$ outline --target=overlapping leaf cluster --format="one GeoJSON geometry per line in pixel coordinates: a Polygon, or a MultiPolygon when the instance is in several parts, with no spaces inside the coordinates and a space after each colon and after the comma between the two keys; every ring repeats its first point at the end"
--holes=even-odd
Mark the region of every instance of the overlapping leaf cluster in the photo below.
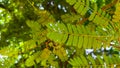
{"type": "Polygon", "coordinates": [[[85,57],[85,56],[81,55],[80,57],[75,57],[76,58],[70,59],[69,63],[73,66],[73,68],[76,67],[82,68],[83,67],[105,68],[105,66],[107,67],[111,67],[114,68],[114,64],[116,64],[116,67],[119,67],[120,58],[118,58],[118,55],[114,55],[114,56],[106,56],[105,54],[103,57],[102,56],[97,56],[97,58],[93,58],[92,56],[89,55],[85,57]],[[106,64],[106,65],[105,65],[106,64]]]}
{"type": "Polygon", "coordinates": [[[104,38],[106,38],[110,40],[106,43],[111,43],[109,42],[113,39],[112,38],[111,36],[104,35],[106,36],[102,35],[104,36],[96,35],[98,34],[94,31],[91,31],[89,28],[89,27],[81,25],[75,25],[67,24],[65,25],[64,23],[60,23],[52,24],[54,23],[50,23],[46,26],[49,28],[49,33],[47,35],[48,38],[56,42],[56,43],[68,45],[66,46],[73,46],[77,47],[81,49],[82,47],[83,49],[90,48],[96,49],[99,48],[97,49],[101,48],[102,44],[100,43],[102,43],[104,38]]]}
{"type": "MultiPolygon", "coordinates": [[[[12,33],[10,37],[6,35],[3,35],[4,33],[9,31],[9,28],[5,29],[2,30],[2,38],[0,36],[0,40],[3,39],[5,40],[5,36],[9,38],[5,41],[10,43],[11,44],[7,47],[1,47],[0,54],[1,55],[6,56],[4,60],[0,58],[0,66],[3,67],[10,68],[8,67],[16,68],[20,67],[21,68],[39,68],[43,67],[48,68],[52,67],[59,68],[70,68],[71,66],[74,68],[91,68],[89,67],[96,68],[102,68],[111,66],[113,68],[116,64],[116,67],[118,67],[120,62],[119,54],[119,50],[117,50],[113,47],[109,49],[111,50],[106,50],[106,47],[112,46],[120,44],[120,31],[119,26],[120,28],[119,7],[119,0],[114,0],[117,2],[116,6],[112,6],[112,7],[106,4],[107,0],[101,0],[102,2],[101,3],[96,0],[62,0],[64,1],[58,0],[26,0],[28,1],[19,0],[15,1],[15,0],[10,0],[10,1],[11,6],[4,6],[0,2],[0,7],[4,8],[6,10],[13,15],[10,19],[15,18],[11,21],[14,22],[12,26],[14,26],[10,30],[12,33]],[[94,52],[96,57],[95,59],[93,55],[86,55],[85,50],[88,49],[93,49],[93,52],[89,54],[94,54],[94,52]],[[18,39],[16,38],[20,35],[21,36],[26,34],[29,38],[25,41],[23,41],[25,37],[18,39]],[[115,14],[108,14],[105,9],[107,9],[111,8],[114,13],[115,14]],[[17,27],[23,30],[27,29],[25,32],[21,32],[17,27]],[[20,42],[18,43],[14,43],[18,40],[20,40],[20,42]],[[9,40],[12,37],[13,41],[9,40]],[[15,3],[11,4],[11,2],[15,2],[15,3]],[[29,29],[30,27],[30,31],[26,31],[29,29]],[[11,31],[16,31],[15,33],[11,31]],[[104,48],[104,50],[103,50],[100,48],[104,48]],[[17,4],[16,6],[15,6],[16,2],[17,4]],[[20,26],[23,25],[24,22],[24,26],[20,26]],[[99,51],[100,49],[103,51],[99,51]],[[103,4],[103,9],[102,7],[103,4]],[[115,7],[115,12],[114,10],[115,7]]],[[[112,1],[110,0],[109,3],[111,2],[112,4],[112,1]]]]}

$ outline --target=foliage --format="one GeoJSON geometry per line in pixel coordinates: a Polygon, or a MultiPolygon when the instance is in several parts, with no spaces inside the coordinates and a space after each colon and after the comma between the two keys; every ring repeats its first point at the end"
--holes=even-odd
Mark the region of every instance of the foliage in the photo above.
{"type": "Polygon", "coordinates": [[[120,8],[120,1],[118,0],[1,0],[0,3],[0,67],[7,68],[39,68],[43,67],[47,68],[51,67],[52,68],[81,68],[85,67],[99,68],[112,67],[110,68],[119,67],[120,65],[120,61],[119,54],[120,46],[119,48],[120,42],[120,12],[119,14],[120,8]],[[88,53],[88,50],[92,50],[91,52],[89,51],[88,53]]]}

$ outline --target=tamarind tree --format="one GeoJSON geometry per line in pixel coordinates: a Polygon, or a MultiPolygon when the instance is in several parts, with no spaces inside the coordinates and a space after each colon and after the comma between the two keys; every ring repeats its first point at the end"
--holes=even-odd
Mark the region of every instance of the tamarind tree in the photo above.
{"type": "Polygon", "coordinates": [[[0,0],[0,67],[5,68],[107,68],[119,68],[120,66],[120,60],[119,56],[120,56],[119,52],[120,48],[120,0],[0,0]]]}

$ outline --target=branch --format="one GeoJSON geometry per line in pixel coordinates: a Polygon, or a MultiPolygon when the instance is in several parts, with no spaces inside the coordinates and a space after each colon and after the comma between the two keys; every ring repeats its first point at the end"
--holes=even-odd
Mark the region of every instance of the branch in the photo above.
{"type": "Polygon", "coordinates": [[[83,17],[81,21],[78,22],[78,24],[82,24],[89,19],[84,17],[83,17]]]}
{"type": "Polygon", "coordinates": [[[118,2],[118,0],[114,0],[113,2],[102,7],[103,12],[104,11],[107,10],[107,9],[112,7],[113,6],[118,2]]]}

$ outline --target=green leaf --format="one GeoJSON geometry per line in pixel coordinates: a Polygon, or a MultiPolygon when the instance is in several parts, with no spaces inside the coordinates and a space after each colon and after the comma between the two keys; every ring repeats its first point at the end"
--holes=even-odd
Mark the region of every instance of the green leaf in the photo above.
{"type": "Polygon", "coordinates": [[[89,3],[90,5],[89,0],[86,0],[86,6],[89,7],[90,6],[89,3]]]}
{"type": "Polygon", "coordinates": [[[25,62],[25,65],[28,67],[33,66],[35,64],[34,59],[35,59],[34,56],[30,56],[25,62]]]}
{"type": "Polygon", "coordinates": [[[93,49],[97,49],[97,42],[96,38],[93,38],[93,43],[92,47],[93,49]]]}
{"type": "Polygon", "coordinates": [[[52,33],[48,33],[47,36],[49,38],[52,40],[54,40],[54,32],[50,32],[52,33]]]}
{"type": "Polygon", "coordinates": [[[83,46],[84,49],[87,48],[88,44],[88,38],[89,40],[88,36],[84,36],[83,39],[84,37],[83,46]]]}
{"type": "Polygon", "coordinates": [[[52,23],[50,23],[49,26],[52,27],[52,30],[56,31],[60,31],[58,29],[57,22],[56,24],[52,23]]]}
{"type": "Polygon", "coordinates": [[[75,59],[78,63],[80,65],[84,65],[82,62],[80,57],[76,57],[76,59],[75,59]]]}
{"type": "Polygon", "coordinates": [[[78,24],[77,26],[77,30],[79,34],[82,34],[81,28],[78,24]]]}
{"type": "Polygon", "coordinates": [[[78,48],[82,48],[83,44],[84,44],[83,41],[83,37],[81,35],[79,38],[78,44],[78,48]]]}
{"type": "Polygon", "coordinates": [[[55,33],[58,34],[55,36],[57,36],[55,41],[59,43],[61,43],[62,40],[64,35],[59,33],[60,34],[55,33]]]}
{"type": "Polygon", "coordinates": [[[53,36],[52,37],[53,41],[58,42],[60,41],[60,36],[59,35],[61,34],[54,32],[53,31],[53,36]]]}
{"type": "Polygon", "coordinates": [[[84,5],[82,4],[81,3],[79,7],[76,11],[81,14],[82,10],[84,9],[84,5]]]}
{"type": "Polygon", "coordinates": [[[107,56],[106,55],[102,56],[104,57],[104,60],[107,65],[111,64],[110,63],[107,56]]]}
{"type": "Polygon", "coordinates": [[[74,5],[72,4],[76,3],[77,0],[66,0],[66,3],[67,1],[70,5],[74,5]]]}
{"type": "Polygon", "coordinates": [[[101,18],[97,15],[96,15],[93,21],[94,23],[99,24],[99,19],[101,18]]]}
{"type": "Polygon", "coordinates": [[[94,42],[92,37],[88,37],[88,44],[87,48],[92,48],[93,42],[94,42]]]}
{"type": "Polygon", "coordinates": [[[90,21],[92,21],[94,18],[96,14],[97,10],[97,4],[94,4],[94,10],[92,14],[90,15],[89,20],[90,21]]]}
{"type": "Polygon", "coordinates": [[[105,16],[106,12],[104,10],[102,13],[103,18],[105,16]]]}
{"type": "Polygon", "coordinates": [[[71,25],[74,33],[77,34],[78,34],[78,33],[77,29],[75,25],[71,25]]]}
{"type": "Polygon", "coordinates": [[[102,10],[100,8],[98,11],[98,15],[101,16],[102,14],[102,10]]]}
{"type": "Polygon", "coordinates": [[[104,63],[103,59],[99,56],[97,56],[97,58],[100,64],[103,65],[104,63]]]}
{"type": "Polygon", "coordinates": [[[73,33],[72,26],[69,24],[67,24],[68,32],[72,34],[73,33]]]}
{"type": "Polygon", "coordinates": [[[85,26],[86,32],[88,35],[92,35],[90,34],[92,33],[89,27],[87,26],[86,28],[85,26]]]}
{"type": "Polygon", "coordinates": [[[88,19],[90,21],[92,21],[94,18],[96,14],[96,12],[93,12],[88,19]]]}
{"type": "Polygon", "coordinates": [[[52,25],[51,27],[52,23],[49,23],[47,24],[46,25],[49,30],[53,30],[52,25]]]}
{"type": "Polygon", "coordinates": [[[73,59],[76,64],[76,66],[80,66],[80,63],[79,62],[81,61],[76,58],[75,58],[73,59]]]}
{"type": "Polygon", "coordinates": [[[60,27],[64,32],[68,33],[67,27],[66,27],[64,23],[60,23],[61,26],[60,27]]]}
{"type": "Polygon", "coordinates": [[[61,42],[61,43],[65,43],[67,41],[68,35],[69,34],[64,34],[63,37],[62,41],[61,42]]]}
{"type": "Polygon", "coordinates": [[[68,41],[67,41],[66,45],[71,46],[72,44],[73,39],[73,35],[69,35],[68,41]]]}
{"type": "Polygon", "coordinates": [[[38,22],[27,20],[26,23],[33,31],[40,31],[41,26],[38,22]]]}
{"type": "Polygon", "coordinates": [[[73,46],[77,46],[78,44],[78,39],[79,37],[78,36],[74,36],[73,41],[73,46]]]}
{"type": "Polygon", "coordinates": [[[88,9],[88,7],[85,7],[81,13],[81,15],[85,15],[88,9]]]}
{"type": "Polygon", "coordinates": [[[114,59],[113,61],[111,56],[107,56],[109,61],[110,66],[111,65],[114,64],[114,59]]]}
{"type": "Polygon", "coordinates": [[[80,2],[75,2],[77,3],[73,6],[75,10],[76,8],[76,11],[79,7],[81,2],[79,1],[80,2]]]}
{"type": "Polygon", "coordinates": [[[82,25],[81,28],[82,34],[84,35],[88,34],[87,33],[86,29],[84,25],[82,25]]]}
{"type": "Polygon", "coordinates": [[[83,61],[79,58],[81,57],[78,57],[74,58],[69,60],[71,61],[67,61],[73,66],[79,67],[82,66],[86,66],[82,63],[83,61]]]}
{"type": "Polygon", "coordinates": [[[69,60],[71,61],[67,61],[73,66],[76,66],[76,64],[74,60],[72,59],[69,60]]]}
{"type": "Polygon", "coordinates": [[[94,58],[90,56],[88,56],[88,60],[93,64],[91,65],[95,65],[96,63],[94,58]]]}
{"type": "Polygon", "coordinates": [[[41,62],[41,66],[46,66],[46,60],[42,60],[41,62]]]}
{"type": "Polygon", "coordinates": [[[41,53],[39,50],[38,52],[37,52],[32,55],[36,56],[34,57],[37,64],[38,63],[41,61],[41,58],[39,57],[41,53]]]}
{"type": "Polygon", "coordinates": [[[115,54],[117,55],[114,55],[114,60],[117,62],[115,63],[120,63],[120,60],[119,55],[115,54]]]}
{"type": "Polygon", "coordinates": [[[84,65],[88,65],[88,62],[85,56],[81,55],[80,56],[80,57],[84,65]]]}
{"type": "Polygon", "coordinates": [[[101,47],[101,43],[102,43],[98,38],[97,43],[96,45],[99,50],[101,47]]]}

